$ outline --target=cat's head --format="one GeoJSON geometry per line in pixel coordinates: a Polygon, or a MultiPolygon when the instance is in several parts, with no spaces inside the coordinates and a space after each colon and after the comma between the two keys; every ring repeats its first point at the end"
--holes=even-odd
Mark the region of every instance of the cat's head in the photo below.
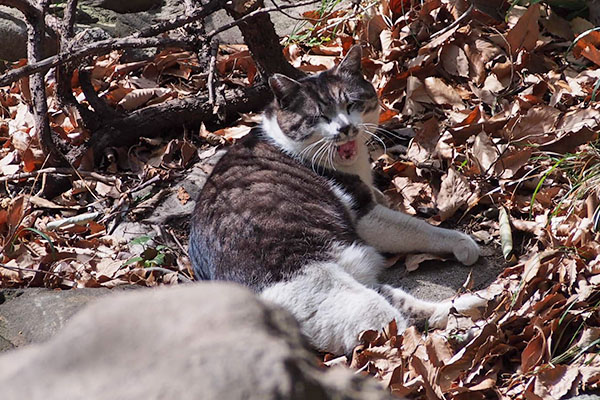
{"type": "Polygon", "coordinates": [[[365,143],[377,126],[380,110],[375,90],[371,83],[364,79],[361,68],[361,60],[362,52],[360,46],[353,46],[337,67],[297,81],[277,73],[268,80],[276,100],[266,109],[263,121],[263,130],[277,145],[290,154],[323,166],[335,169],[339,166],[348,166],[354,164],[359,157],[359,152],[366,152],[365,143]]]}

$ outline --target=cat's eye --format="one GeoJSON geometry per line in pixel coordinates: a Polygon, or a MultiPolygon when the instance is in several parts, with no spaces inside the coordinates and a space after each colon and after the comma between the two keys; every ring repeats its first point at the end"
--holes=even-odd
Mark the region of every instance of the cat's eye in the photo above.
{"type": "Polygon", "coordinates": [[[346,106],[346,110],[348,114],[356,107],[357,103],[355,102],[348,102],[346,106]]]}
{"type": "Polygon", "coordinates": [[[328,123],[331,123],[332,119],[327,116],[323,114],[322,113],[319,117],[328,123]]]}

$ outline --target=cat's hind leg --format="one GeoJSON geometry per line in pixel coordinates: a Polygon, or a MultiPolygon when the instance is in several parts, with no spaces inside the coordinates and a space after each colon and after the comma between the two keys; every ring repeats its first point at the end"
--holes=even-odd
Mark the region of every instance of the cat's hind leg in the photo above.
{"type": "Polygon", "coordinates": [[[261,294],[262,298],[277,304],[290,311],[299,322],[303,333],[316,349],[337,354],[349,354],[358,343],[359,334],[366,330],[380,330],[388,325],[392,320],[396,321],[400,332],[407,328],[407,321],[399,310],[391,305],[380,293],[358,282],[337,262],[322,262],[305,266],[301,273],[287,281],[281,282],[267,288],[261,294]]]}
{"type": "Polygon", "coordinates": [[[452,309],[462,314],[471,314],[474,310],[487,306],[487,300],[475,294],[465,294],[456,298],[447,300],[440,302],[432,302],[419,299],[407,293],[401,289],[393,287],[389,285],[380,285],[379,291],[388,301],[402,313],[410,318],[411,322],[418,322],[427,321],[429,327],[442,329],[446,327],[449,315],[452,309]]]}

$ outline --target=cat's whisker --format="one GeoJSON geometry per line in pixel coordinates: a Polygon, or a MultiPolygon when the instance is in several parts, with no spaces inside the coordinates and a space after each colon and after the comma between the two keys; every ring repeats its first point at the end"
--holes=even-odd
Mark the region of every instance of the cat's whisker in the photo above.
{"type": "Polygon", "coordinates": [[[325,156],[324,161],[325,166],[329,167],[334,170],[335,170],[335,168],[332,162],[332,155],[335,148],[335,146],[333,143],[329,143],[325,156]]]}
{"type": "Polygon", "coordinates": [[[335,150],[335,146],[333,145],[330,146],[329,157],[329,163],[334,171],[337,170],[334,164],[335,150]]]}
{"type": "Polygon", "coordinates": [[[362,123],[360,124],[364,129],[371,128],[375,128],[376,130],[381,132],[391,138],[405,141],[407,139],[391,131],[381,127],[379,125],[372,123],[362,123]]]}
{"type": "Polygon", "coordinates": [[[374,133],[369,131],[368,129],[364,128],[362,132],[365,133],[369,134],[372,138],[380,142],[383,147],[384,151],[384,153],[387,153],[387,147],[384,141],[375,134],[374,133]]]}
{"type": "Polygon", "coordinates": [[[316,152],[314,154],[311,160],[311,165],[314,172],[318,173],[318,172],[315,168],[315,160],[317,165],[318,165],[319,159],[320,155],[326,148],[328,144],[328,142],[323,142],[316,152]]]}
{"type": "Polygon", "coordinates": [[[329,150],[331,146],[331,142],[327,142],[324,146],[324,148],[317,160],[317,164],[324,169],[326,169],[327,168],[326,163],[328,155],[329,150]]]}
{"type": "Polygon", "coordinates": [[[316,146],[323,142],[324,142],[325,138],[323,138],[309,145],[305,148],[299,153],[298,154],[298,158],[302,159],[306,153],[307,154],[310,153],[311,150],[316,146]]]}

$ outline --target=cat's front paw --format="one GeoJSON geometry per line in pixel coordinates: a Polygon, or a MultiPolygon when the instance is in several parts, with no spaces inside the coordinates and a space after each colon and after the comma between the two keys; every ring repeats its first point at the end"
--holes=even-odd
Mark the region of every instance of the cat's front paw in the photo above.
{"type": "Polygon", "coordinates": [[[460,262],[465,265],[471,265],[475,263],[478,259],[480,255],[480,248],[478,244],[469,236],[461,232],[457,232],[458,236],[456,241],[453,246],[453,253],[456,258],[460,262]]]}

